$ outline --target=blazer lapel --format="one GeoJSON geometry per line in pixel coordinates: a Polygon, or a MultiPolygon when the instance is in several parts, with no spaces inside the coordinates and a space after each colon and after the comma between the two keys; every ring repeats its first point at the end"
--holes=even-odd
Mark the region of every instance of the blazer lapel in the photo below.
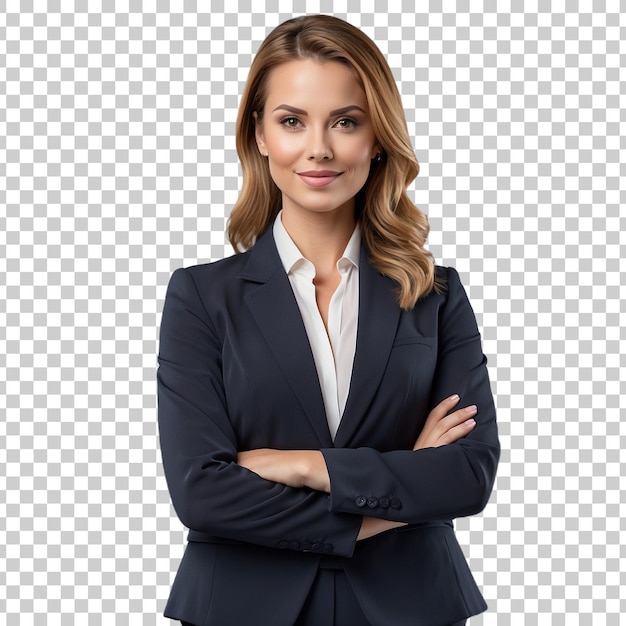
{"type": "Polygon", "coordinates": [[[394,282],[382,275],[370,265],[363,245],[359,267],[359,310],[356,349],[349,393],[345,409],[334,442],[335,447],[347,447],[365,414],[378,388],[385,371],[387,362],[396,333],[401,311],[397,301],[394,282]]]}
{"type": "Polygon", "coordinates": [[[258,287],[250,291],[245,298],[247,304],[280,367],[283,374],[291,386],[320,441],[320,447],[332,447],[333,443],[328,426],[319,380],[310,345],[298,306],[287,275],[284,270],[276,248],[271,226],[250,251],[248,262],[238,278],[258,283],[258,287]]]}

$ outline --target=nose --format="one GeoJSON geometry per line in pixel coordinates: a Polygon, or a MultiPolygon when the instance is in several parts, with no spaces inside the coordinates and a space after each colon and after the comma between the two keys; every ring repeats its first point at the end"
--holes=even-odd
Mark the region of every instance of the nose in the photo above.
{"type": "Polygon", "coordinates": [[[323,129],[318,131],[312,130],[310,136],[310,141],[307,147],[308,153],[308,159],[312,161],[325,160],[329,160],[333,158],[333,153],[328,141],[328,137],[323,129]]]}

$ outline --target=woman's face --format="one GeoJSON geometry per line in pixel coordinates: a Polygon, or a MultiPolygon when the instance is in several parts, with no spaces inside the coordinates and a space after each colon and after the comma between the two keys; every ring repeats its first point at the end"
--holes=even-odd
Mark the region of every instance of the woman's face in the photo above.
{"type": "Polygon", "coordinates": [[[354,197],[366,182],[372,160],[380,150],[370,120],[365,93],[348,67],[338,62],[320,62],[309,59],[301,59],[280,65],[271,72],[267,81],[263,119],[256,126],[256,138],[259,151],[268,158],[271,176],[282,193],[284,212],[304,211],[311,212],[354,211],[354,197]]]}

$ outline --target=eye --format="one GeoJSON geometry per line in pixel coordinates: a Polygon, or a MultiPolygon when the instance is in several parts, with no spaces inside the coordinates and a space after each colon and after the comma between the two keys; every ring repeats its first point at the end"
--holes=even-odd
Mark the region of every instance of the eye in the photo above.
{"type": "Polygon", "coordinates": [[[338,128],[343,129],[352,129],[358,125],[357,121],[352,118],[346,117],[338,120],[335,124],[338,128]]]}
{"type": "Polygon", "coordinates": [[[290,129],[294,129],[297,128],[300,123],[300,121],[297,117],[291,116],[286,116],[281,119],[279,123],[284,126],[290,129]]]}

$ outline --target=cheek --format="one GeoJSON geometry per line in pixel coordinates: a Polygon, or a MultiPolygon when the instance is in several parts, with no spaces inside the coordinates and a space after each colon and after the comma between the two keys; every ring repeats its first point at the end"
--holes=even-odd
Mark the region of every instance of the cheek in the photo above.
{"type": "Polygon", "coordinates": [[[287,135],[281,136],[272,136],[266,139],[266,143],[270,157],[270,162],[283,166],[292,162],[298,155],[300,151],[298,143],[294,138],[287,135]]]}
{"type": "MultiPolygon", "coordinates": [[[[277,161],[272,155],[269,160],[269,172],[272,179],[279,189],[283,190],[285,186],[285,166],[278,159],[277,161]]],[[[270,156],[272,153],[270,150],[270,156]]]]}
{"type": "Polygon", "coordinates": [[[344,158],[353,165],[354,168],[360,169],[366,167],[369,169],[371,161],[372,144],[361,142],[351,146],[346,150],[344,158]]]}

